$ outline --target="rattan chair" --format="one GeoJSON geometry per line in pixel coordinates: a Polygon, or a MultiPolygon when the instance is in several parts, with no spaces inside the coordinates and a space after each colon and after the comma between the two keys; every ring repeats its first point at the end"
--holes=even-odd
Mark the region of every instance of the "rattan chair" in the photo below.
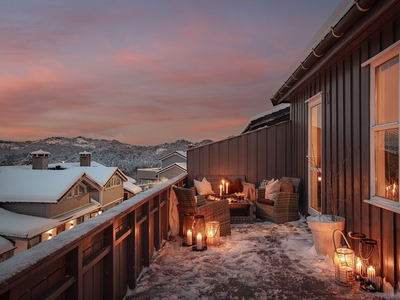
{"type": "Polygon", "coordinates": [[[278,198],[274,200],[273,203],[269,204],[259,202],[258,199],[262,199],[265,198],[265,189],[257,189],[256,192],[256,216],[262,220],[269,221],[278,224],[294,221],[299,219],[299,196],[298,191],[300,180],[299,178],[283,177],[282,180],[289,180],[292,184],[294,188],[294,193],[286,192],[279,192],[278,198]]]}
{"type": "Polygon", "coordinates": [[[230,235],[231,233],[230,213],[228,200],[223,200],[212,202],[198,206],[197,205],[194,197],[195,197],[191,189],[184,188],[174,187],[175,194],[178,200],[179,224],[180,222],[179,230],[179,234],[182,235],[183,233],[183,217],[185,213],[192,213],[195,215],[203,215],[205,219],[205,222],[214,221],[220,221],[220,235],[223,236],[230,235]]]}

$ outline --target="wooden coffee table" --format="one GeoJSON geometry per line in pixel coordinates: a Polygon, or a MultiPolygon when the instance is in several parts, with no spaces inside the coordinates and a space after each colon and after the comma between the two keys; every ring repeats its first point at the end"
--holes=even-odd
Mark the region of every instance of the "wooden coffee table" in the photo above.
{"type": "Polygon", "coordinates": [[[229,203],[230,215],[231,224],[249,223],[253,223],[253,213],[254,205],[252,201],[250,200],[237,200],[237,202],[231,202],[229,203]]]}

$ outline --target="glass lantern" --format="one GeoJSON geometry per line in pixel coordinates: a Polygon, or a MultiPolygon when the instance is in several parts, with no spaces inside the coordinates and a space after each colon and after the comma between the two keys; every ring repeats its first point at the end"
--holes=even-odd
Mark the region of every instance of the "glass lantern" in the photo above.
{"type": "Polygon", "coordinates": [[[193,235],[194,245],[197,246],[192,248],[197,248],[194,250],[205,250],[207,245],[206,244],[206,231],[205,220],[203,215],[197,215],[194,217],[193,226],[193,235]]]}
{"type": "Polygon", "coordinates": [[[339,230],[335,230],[333,233],[333,240],[335,251],[335,255],[334,259],[335,265],[335,277],[336,283],[342,286],[353,286],[355,283],[355,251],[351,250],[348,242],[343,233],[339,230]],[[336,231],[340,232],[344,239],[348,247],[349,248],[336,248],[334,236],[336,231]]]}
{"type": "Polygon", "coordinates": [[[183,244],[187,246],[191,246],[193,242],[193,226],[194,214],[192,213],[185,213],[183,219],[183,244]]]}
{"type": "Polygon", "coordinates": [[[207,244],[208,245],[219,246],[220,244],[220,223],[217,221],[210,221],[212,222],[207,222],[206,226],[207,244]]]}

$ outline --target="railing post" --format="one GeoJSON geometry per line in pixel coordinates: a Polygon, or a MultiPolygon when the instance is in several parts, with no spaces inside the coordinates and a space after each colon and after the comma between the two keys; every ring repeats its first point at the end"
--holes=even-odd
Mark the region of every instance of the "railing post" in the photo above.
{"type": "Polygon", "coordinates": [[[115,294],[116,292],[116,265],[115,258],[116,260],[115,249],[115,221],[113,224],[107,227],[104,231],[104,241],[105,245],[111,245],[110,251],[104,258],[104,276],[102,290],[103,288],[103,299],[116,300],[115,294]]]}
{"type": "Polygon", "coordinates": [[[71,287],[67,289],[66,294],[66,299],[75,299],[79,300],[83,299],[83,279],[82,268],[83,260],[82,247],[82,243],[78,246],[69,252],[66,256],[66,260],[67,266],[66,265],[67,275],[73,276],[76,280],[71,287]]]}
{"type": "Polygon", "coordinates": [[[144,213],[147,217],[143,224],[142,228],[143,228],[142,236],[143,240],[143,245],[142,243],[143,249],[142,253],[143,257],[142,258],[144,267],[148,267],[150,264],[150,225],[151,227],[150,220],[150,208],[149,201],[143,205],[143,209],[144,213]]]}
{"type": "Polygon", "coordinates": [[[161,217],[160,210],[160,195],[157,195],[154,199],[154,207],[157,208],[156,212],[154,214],[154,246],[157,251],[158,249],[159,251],[161,242],[160,240],[161,232],[161,228],[160,215],[161,217]]]}
{"type": "Polygon", "coordinates": [[[127,215],[127,223],[129,227],[133,229],[131,234],[127,237],[127,277],[128,285],[129,289],[133,290],[136,286],[136,263],[137,259],[136,242],[136,210],[135,210],[127,215]]]}

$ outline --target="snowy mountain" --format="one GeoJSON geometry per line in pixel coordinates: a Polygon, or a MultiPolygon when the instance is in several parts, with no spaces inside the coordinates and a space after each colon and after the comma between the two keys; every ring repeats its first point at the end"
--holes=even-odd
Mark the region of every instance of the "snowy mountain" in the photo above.
{"type": "Polygon", "coordinates": [[[127,175],[136,178],[136,172],[137,168],[160,167],[159,158],[171,152],[179,150],[183,151],[187,150],[189,144],[196,146],[207,144],[212,140],[205,140],[198,143],[194,143],[184,140],[178,140],[173,143],[167,143],[155,146],[139,146],[122,143],[116,140],[100,140],[87,138],[80,136],[75,138],[53,137],[40,140],[19,142],[0,140],[0,166],[11,165],[19,165],[29,163],[30,152],[41,149],[50,152],[49,163],[56,163],[60,161],[71,162],[79,162],[79,152],[86,151],[92,152],[92,160],[107,166],[115,166],[121,169],[127,175]]]}

